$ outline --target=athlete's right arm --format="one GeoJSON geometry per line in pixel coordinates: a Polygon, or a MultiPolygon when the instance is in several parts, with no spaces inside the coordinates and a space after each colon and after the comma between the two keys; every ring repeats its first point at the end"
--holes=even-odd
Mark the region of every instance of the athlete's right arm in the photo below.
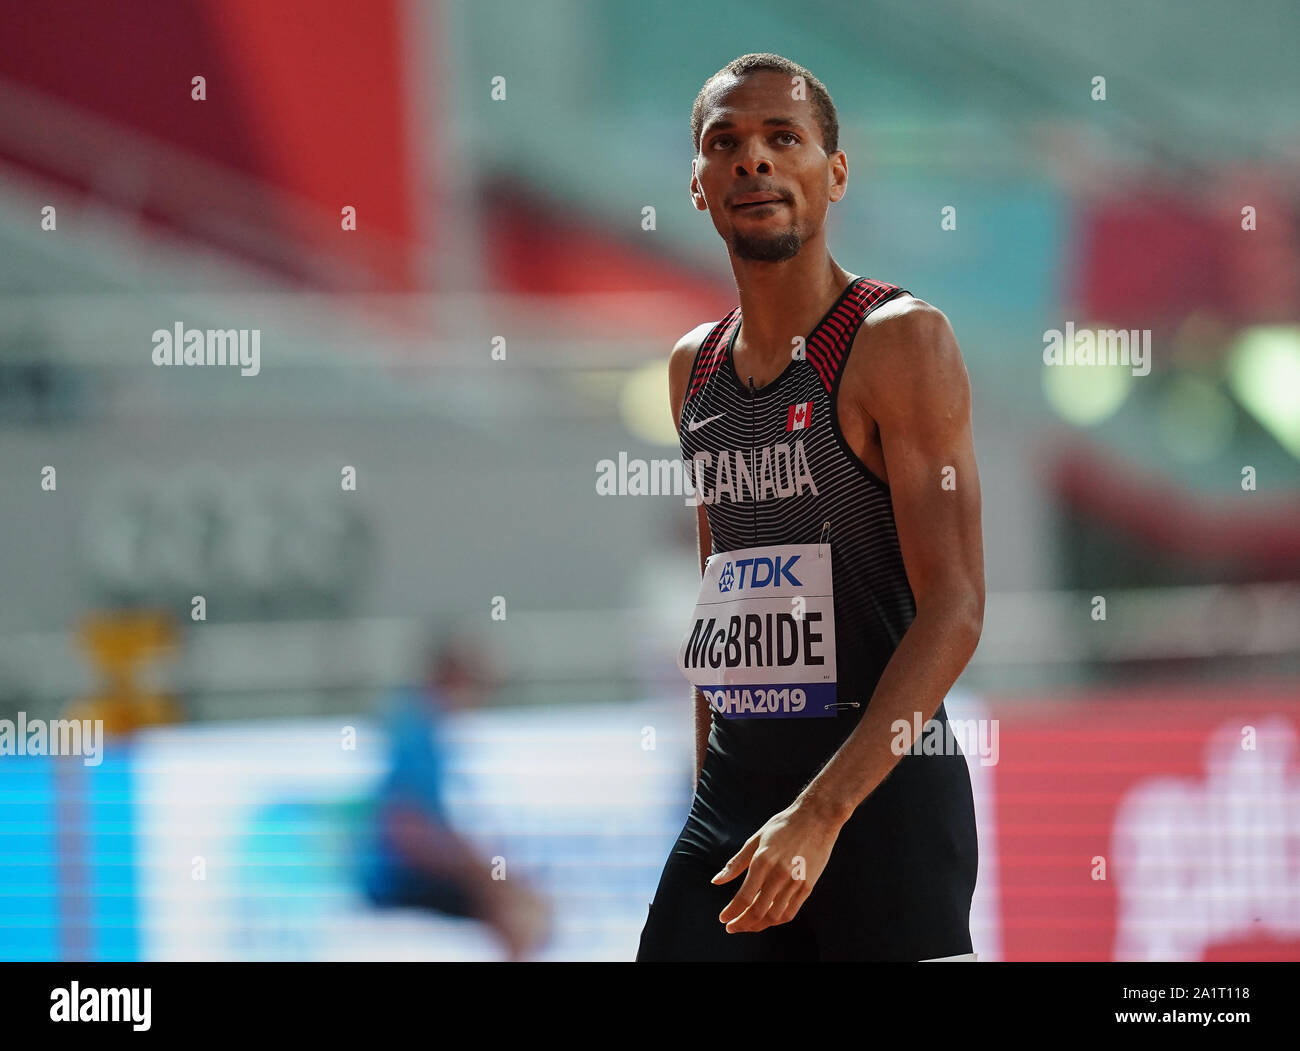
{"type": "MultiPolygon", "coordinates": [[[[706,323],[689,332],[678,341],[671,354],[669,365],[670,402],[675,426],[679,425],[687,387],[696,353],[712,327],[712,323],[706,323]]],[[[711,723],[709,705],[697,688],[694,692],[694,714],[696,773],[697,784],[703,765],[711,723]]],[[[702,577],[705,563],[711,551],[711,537],[704,505],[699,503],[696,507],[699,566],[702,577]]]]}

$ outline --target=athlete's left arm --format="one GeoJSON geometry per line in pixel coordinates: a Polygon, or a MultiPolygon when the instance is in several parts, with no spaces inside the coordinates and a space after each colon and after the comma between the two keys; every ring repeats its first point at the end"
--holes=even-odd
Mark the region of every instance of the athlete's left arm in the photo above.
{"type": "Polygon", "coordinates": [[[918,612],[885,668],[862,719],[839,749],[790,807],[767,822],[714,880],[725,883],[749,867],[744,885],[719,918],[732,931],[755,931],[793,918],[823,870],[839,832],[856,807],[888,776],[905,749],[896,748],[895,720],[912,727],[917,712],[922,723],[932,717],[975,650],[983,626],[984,586],[979,485],[971,433],[969,381],[952,328],[941,311],[912,298],[894,307],[883,307],[858,336],[862,367],[845,371],[838,397],[854,399],[878,425],[901,551],[918,612]]]}
{"type": "Polygon", "coordinates": [[[894,746],[894,720],[930,720],[973,654],[982,631],[985,591],[982,544],[980,488],[972,441],[969,379],[952,328],[943,313],[919,300],[910,300],[907,309],[890,315],[870,338],[870,352],[857,395],[877,423],[903,561],[916,604],[916,616],[884,670],[861,722],[803,795],[810,805],[821,806],[830,819],[842,824],[889,773],[903,754],[894,746]]]}

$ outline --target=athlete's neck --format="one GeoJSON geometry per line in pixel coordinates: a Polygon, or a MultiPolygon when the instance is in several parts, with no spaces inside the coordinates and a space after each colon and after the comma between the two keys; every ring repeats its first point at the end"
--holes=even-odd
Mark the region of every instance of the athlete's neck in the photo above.
{"type": "Polygon", "coordinates": [[[743,321],[733,347],[733,362],[742,381],[753,375],[756,385],[761,385],[784,370],[797,346],[794,339],[807,337],[854,278],[827,254],[813,256],[806,245],[797,256],[781,263],[764,263],[732,258],[743,321]]]}

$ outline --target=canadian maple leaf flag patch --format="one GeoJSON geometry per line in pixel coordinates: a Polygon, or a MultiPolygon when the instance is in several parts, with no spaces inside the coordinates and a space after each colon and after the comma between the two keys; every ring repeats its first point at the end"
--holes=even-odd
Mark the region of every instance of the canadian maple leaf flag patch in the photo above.
{"type": "Polygon", "coordinates": [[[811,424],[812,402],[806,402],[789,405],[786,432],[805,429],[811,424]]]}

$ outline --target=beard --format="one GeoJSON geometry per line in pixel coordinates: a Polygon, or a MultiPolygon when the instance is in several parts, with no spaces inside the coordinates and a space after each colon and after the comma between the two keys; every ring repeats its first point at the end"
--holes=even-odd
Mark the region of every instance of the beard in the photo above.
{"type": "Polygon", "coordinates": [[[793,258],[802,248],[802,238],[796,229],[792,227],[779,233],[756,236],[737,232],[733,234],[732,246],[737,256],[745,260],[769,262],[781,262],[793,258]]]}

